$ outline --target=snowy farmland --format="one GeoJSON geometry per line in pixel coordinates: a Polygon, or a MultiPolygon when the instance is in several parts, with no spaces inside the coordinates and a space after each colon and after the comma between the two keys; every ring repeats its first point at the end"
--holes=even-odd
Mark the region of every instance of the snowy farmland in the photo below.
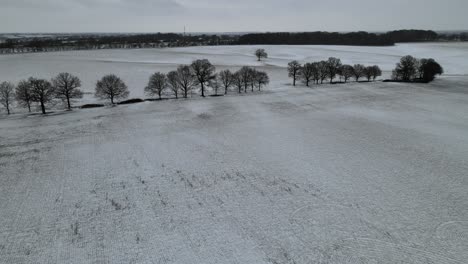
{"type": "Polygon", "coordinates": [[[198,47],[162,49],[110,50],[78,51],[0,56],[0,81],[8,81],[17,82],[30,76],[49,79],[64,71],[78,76],[82,81],[84,91],[90,93],[84,96],[83,103],[97,102],[93,95],[96,81],[105,75],[111,73],[118,75],[128,84],[130,91],[130,97],[144,97],[143,91],[148,81],[150,75],[156,71],[167,72],[173,70],[180,64],[190,64],[193,60],[205,58],[210,60],[216,66],[217,70],[230,69],[236,70],[243,66],[254,66],[268,72],[271,78],[270,89],[283,88],[291,82],[287,79],[286,67],[288,62],[295,60],[302,62],[307,62],[324,60],[331,56],[340,58],[344,64],[352,64],[379,65],[384,72],[382,78],[390,78],[391,71],[402,56],[411,55],[418,57],[433,57],[444,67],[446,75],[468,75],[468,43],[442,43],[400,44],[390,47],[321,46],[232,46],[198,47]],[[253,52],[259,48],[265,48],[269,55],[269,59],[258,63],[253,52]]]}
{"type": "MultiPolygon", "coordinates": [[[[248,65],[262,67],[271,75],[272,82],[268,90],[262,93],[214,98],[164,101],[105,108],[59,112],[46,116],[15,114],[9,117],[0,114],[0,263],[270,263],[274,264],[311,263],[335,264],[376,263],[430,263],[463,264],[468,257],[468,44],[409,44],[383,48],[363,47],[288,46],[265,47],[272,57],[259,64],[251,53],[258,47],[203,47],[157,50],[91,51],[0,56],[0,80],[15,81],[29,76],[50,77],[61,71],[69,71],[83,78],[86,92],[93,92],[93,82],[106,73],[116,73],[129,83],[132,97],[142,96],[143,87],[152,72],[168,70],[197,58],[208,58],[220,69],[248,65]],[[318,60],[332,56],[341,57],[344,63],[379,64],[388,73],[401,56],[407,54],[423,57],[433,57],[445,67],[447,75],[430,84],[360,83],[292,88],[285,72],[285,66],[289,60],[318,60]]],[[[90,96],[84,100],[96,100],[90,96]]]]}

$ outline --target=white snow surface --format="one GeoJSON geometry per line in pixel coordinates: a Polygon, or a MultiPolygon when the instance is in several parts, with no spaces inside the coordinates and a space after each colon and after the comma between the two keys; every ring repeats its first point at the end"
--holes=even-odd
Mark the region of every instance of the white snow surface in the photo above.
{"type": "Polygon", "coordinates": [[[384,72],[383,78],[389,78],[392,70],[402,56],[411,55],[421,58],[435,58],[444,68],[446,76],[468,75],[468,42],[459,43],[433,43],[399,44],[387,47],[333,46],[310,45],[304,46],[229,46],[197,47],[154,49],[138,49],[75,51],[28,54],[21,54],[0,56],[0,81],[8,81],[17,82],[30,76],[49,79],[61,72],[69,72],[78,76],[82,81],[83,85],[82,89],[88,93],[82,103],[93,103],[97,100],[93,95],[97,80],[110,73],[117,74],[128,84],[130,91],[130,97],[144,97],[144,88],[147,84],[150,75],[156,71],[167,72],[176,69],[179,64],[189,64],[196,59],[209,59],[220,70],[228,68],[234,70],[246,65],[253,66],[269,71],[277,70],[278,74],[272,76],[272,89],[282,87],[288,82],[286,68],[288,62],[292,60],[298,60],[302,63],[329,59],[331,56],[340,58],[344,64],[352,64],[379,65],[384,72]],[[263,48],[269,53],[269,59],[257,63],[254,53],[257,48],[263,48]]]}
{"type": "MultiPolygon", "coordinates": [[[[270,89],[248,95],[171,100],[105,108],[56,112],[46,116],[17,113],[9,116],[0,113],[0,263],[280,263],[366,264],[425,263],[463,264],[468,257],[468,77],[454,75],[441,78],[430,84],[360,83],[306,87],[289,85],[283,66],[263,66],[274,79],[270,89]]],[[[119,63],[89,61],[91,56],[82,56],[83,63],[77,73],[88,74],[104,65],[109,65],[109,71],[126,68],[119,63]]],[[[25,59],[38,56],[52,65],[70,53],[22,55],[25,59]]],[[[159,69],[162,64],[124,63],[134,73],[141,69],[159,69]]],[[[220,46],[204,55],[219,64],[226,58],[220,46]]],[[[279,57],[282,49],[285,62],[300,55],[289,56],[285,46],[270,54],[279,57]]],[[[172,64],[188,62],[192,58],[167,55],[172,64]]],[[[234,55],[223,64],[247,62],[234,55]]],[[[163,51],[132,51],[127,54],[149,54],[163,51]]],[[[203,50],[203,48],[166,50],[178,54],[179,50],[203,50]]],[[[282,60],[273,58],[264,62],[273,64],[282,60]]],[[[102,51],[110,55],[118,51],[102,51]]],[[[253,47],[234,47],[247,50],[253,47]]],[[[0,58],[13,60],[15,56],[0,58]]],[[[308,47],[290,47],[294,50],[308,47]]]]}

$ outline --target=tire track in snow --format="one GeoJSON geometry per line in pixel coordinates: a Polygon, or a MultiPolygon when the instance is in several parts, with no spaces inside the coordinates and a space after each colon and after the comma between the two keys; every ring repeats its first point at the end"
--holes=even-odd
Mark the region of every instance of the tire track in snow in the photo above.
{"type": "Polygon", "coordinates": [[[430,242],[435,249],[444,254],[448,254],[456,256],[460,256],[460,258],[468,258],[468,221],[445,221],[435,228],[433,236],[430,242]]]}
{"type": "Polygon", "coordinates": [[[362,238],[352,238],[348,239],[345,239],[333,246],[330,250],[331,253],[329,263],[353,263],[367,263],[372,262],[389,264],[398,263],[427,264],[427,263],[448,264],[463,264],[463,262],[459,260],[418,248],[401,244],[394,243],[376,239],[362,238]]]}

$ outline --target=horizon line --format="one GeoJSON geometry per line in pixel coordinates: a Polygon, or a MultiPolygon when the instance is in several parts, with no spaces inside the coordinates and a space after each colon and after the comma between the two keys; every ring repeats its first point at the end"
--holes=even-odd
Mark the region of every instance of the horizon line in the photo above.
{"type": "MultiPolygon", "coordinates": [[[[185,32],[187,34],[193,33],[200,34],[240,34],[263,33],[292,33],[315,32],[345,33],[356,32],[382,33],[393,31],[406,30],[425,30],[437,32],[468,32],[468,29],[448,29],[444,30],[424,29],[407,28],[405,29],[383,30],[375,30],[371,31],[361,30],[354,30],[332,31],[322,30],[300,31],[282,31],[280,30],[276,31],[272,30],[262,31],[194,31],[190,32],[190,31],[185,32]]],[[[140,31],[142,32],[136,31],[80,31],[58,32],[49,32],[43,31],[45,32],[0,32],[0,35],[13,34],[157,34],[159,33],[164,34],[168,34],[172,33],[177,34],[183,34],[185,31],[140,31]]]]}

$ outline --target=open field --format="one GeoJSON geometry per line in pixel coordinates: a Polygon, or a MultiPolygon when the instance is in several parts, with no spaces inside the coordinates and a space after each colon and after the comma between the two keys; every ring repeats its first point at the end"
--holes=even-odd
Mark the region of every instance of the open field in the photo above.
{"type": "Polygon", "coordinates": [[[400,44],[390,47],[327,46],[227,46],[129,50],[105,50],[26,54],[0,56],[0,81],[11,81],[16,82],[31,76],[49,79],[64,71],[77,75],[82,81],[84,91],[89,93],[83,98],[82,103],[90,103],[98,101],[93,95],[96,81],[106,74],[113,73],[118,75],[128,84],[130,91],[130,97],[144,97],[143,90],[147,83],[150,75],[156,71],[167,72],[174,69],[180,64],[189,64],[196,59],[208,58],[220,70],[228,68],[235,70],[245,65],[257,67],[268,72],[271,78],[270,89],[283,88],[291,83],[288,79],[286,69],[287,63],[294,59],[302,62],[324,60],[331,56],[341,58],[344,64],[354,64],[379,65],[383,71],[383,78],[389,78],[392,70],[401,57],[407,55],[412,55],[416,57],[433,57],[444,67],[446,76],[468,76],[468,42],[460,43],[438,43],[400,44]],[[269,59],[261,62],[257,62],[253,52],[258,48],[264,48],[269,54],[269,59]]]}
{"type": "MultiPolygon", "coordinates": [[[[468,257],[468,76],[466,46],[447,48],[432,56],[423,52],[426,44],[421,44],[422,49],[385,55],[365,55],[360,62],[346,52],[322,51],[320,58],[331,56],[341,57],[345,63],[378,63],[388,71],[402,54],[410,53],[420,57],[435,57],[445,67],[448,75],[430,84],[358,83],[291,88],[283,67],[290,59],[302,59],[305,53],[298,47],[272,49],[271,58],[261,65],[272,77],[271,89],[262,93],[214,98],[147,102],[140,104],[56,113],[46,116],[17,114],[0,118],[0,263],[272,263],[276,264],[309,263],[337,264],[348,263],[463,264],[468,257]]],[[[0,57],[1,77],[22,78],[31,74],[31,70],[16,74],[5,63],[19,70],[28,65],[37,70],[37,75],[46,77],[62,70],[77,73],[85,82],[110,72],[123,75],[133,88],[143,85],[152,71],[167,69],[199,57],[207,57],[220,67],[237,67],[244,64],[258,65],[245,47],[237,47],[240,53],[217,54],[217,49],[192,48],[167,50],[176,54],[152,58],[143,54],[160,54],[163,50],[129,51],[103,51],[102,59],[88,51],[81,56],[71,53],[41,54],[0,57]],[[129,54],[124,62],[105,53],[121,52],[129,54]],[[44,56],[42,62],[27,64],[31,56],[44,56]],[[76,64],[70,63],[69,56],[75,56],[76,64]]],[[[142,89],[132,88],[131,97],[141,96],[142,89]]],[[[318,52],[311,55],[311,60],[319,59],[318,52]]],[[[93,91],[90,82],[84,89],[93,91]]],[[[378,48],[362,48],[370,52],[378,48]]]]}

